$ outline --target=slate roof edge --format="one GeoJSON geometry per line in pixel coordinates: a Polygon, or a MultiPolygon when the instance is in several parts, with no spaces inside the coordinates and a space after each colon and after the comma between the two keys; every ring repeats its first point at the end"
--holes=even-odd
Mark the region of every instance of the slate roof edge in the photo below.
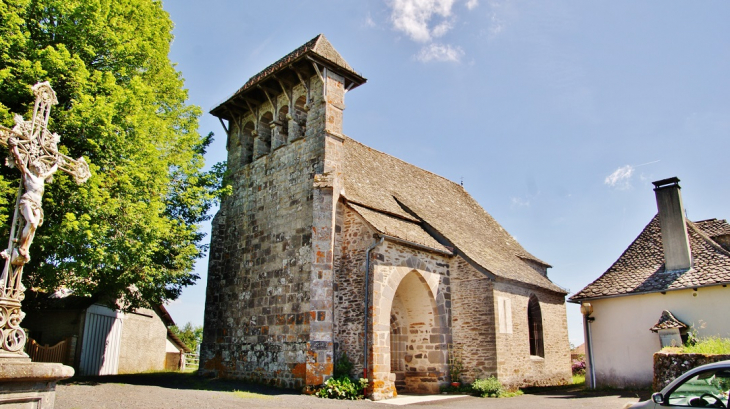
{"type": "MultiPolygon", "coordinates": [[[[329,42],[324,35],[320,33],[316,36],[303,44],[250,77],[239,89],[209,110],[212,115],[217,116],[214,112],[216,112],[238,96],[253,88],[257,84],[261,83],[288,66],[304,59],[318,60],[318,62],[324,65],[330,65],[342,70],[345,77],[358,84],[351,88],[354,88],[367,82],[367,79],[352,69],[340,54],[340,56],[347,66],[341,64],[333,61],[316,51],[316,47],[322,39],[329,42]]],[[[336,49],[332,46],[332,49],[339,54],[336,49]]]]}
{"type": "Polygon", "coordinates": [[[536,257],[528,257],[524,255],[519,254],[515,254],[516,257],[520,258],[520,259],[533,261],[544,266],[549,268],[553,268],[553,266],[541,260],[536,257]]]}
{"type": "MultiPolygon", "coordinates": [[[[449,256],[454,256],[453,251],[439,249],[420,243],[390,235],[382,231],[375,226],[354,207],[348,205],[351,209],[357,213],[372,229],[376,231],[378,236],[382,237],[390,241],[398,242],[409,246],[419,248],[425,250],[442,254],[449,256]]],[[[381,212],[375,209],[370,209],[370,210],[381,213],[386,214],[385,212],[381,212]]],[[[405,219],[399,218],[399,219],[416,224],[418,224],[405,219]]],[[[366,208],[366,206],[361,206],[366,208]]]]}
{"type": "Polygon", "coordinates": [[[572,303],[579,304],[585,301],[613,298],[637,295],[642,295],[660,293],[664,293],[684,290],[693,289],[705,288],[717,286],[725,286],[730,285],[730,280],[725,282],[720,282],[708,284],[687,286],[678,288],[672,288],[653,290],[649,291],[635,292],[624,293],[581,298],[570,297],[567,301],[572,303]]]}
{"type": "Polygon", "coordinates": [[[554,286],[560,290],[539,285],[506,277],[502,275],[495,274],[496,278],[495,281],[503,281],[511,284],[514,283],[520,286],[525,287],[530,287],[538,289],[544,291],[548,291],[556,294],[560,294],[564,296],[570,292],[568,290],[556,284],[548,279],[554,286]]]}
{"type": "Polygon", "coordinates": [[[358,201],[348,199],[345,190],[345,194],[341,195],[344,199],[344,203],[349,206],[351,204],[361,207],[399,219],[407,222],[416,223],[420,223],[421,220],[414,218],[406,218],[402,215],[396,214],[391,212],[358,202],[358,201]]]}
{"type": "Polygon", "coordinates": [[[453,256],[454,254],[447,250],[442,250],[438,249],[422,244],[403,239],[383,233],[379,233],[379,236],[384,238],[387,240],[395,242],[418,248],[425,250],[442,254],[449,256],[453,256]]]}

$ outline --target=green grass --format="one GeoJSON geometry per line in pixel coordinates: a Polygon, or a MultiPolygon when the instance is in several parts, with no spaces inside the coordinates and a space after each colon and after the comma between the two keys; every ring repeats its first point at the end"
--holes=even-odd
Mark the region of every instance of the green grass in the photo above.
{"type": "Polygon", "coordinates": [[[520,396],[524,394],[522,390],[518,389],[517,389],[513,391],[504,391],[500,393],[498,397],[501,398],[508,398],[513,397],[520,396]]]}
{"type": "Polygon", "coordinates": [[[726,354],[730,354],[730,338],[722,338],[715,336],[700,338],[695,345],[678,347],[666,347],[661,350],[666,352],[683,353],[690,353],[710,355],[726,354]]]}
{"type": "Polygon", "coordinates": [[[585,374],[576,374],[572,375],[572,384],[575,385],[579,385],[583,386],[585,383],[585,374]]]}
{"type": "Polygon", "coordinates": [[[233,390],[235,391],[231,392],[235,397],[243,399],[258,399],[265,400],[274,399],[274,397],[262,394],[245,391],[233,390]]]}

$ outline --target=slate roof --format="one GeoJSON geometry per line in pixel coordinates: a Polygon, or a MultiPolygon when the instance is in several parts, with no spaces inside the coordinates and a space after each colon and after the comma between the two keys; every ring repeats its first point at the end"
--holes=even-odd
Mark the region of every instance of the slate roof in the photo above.
{"type": "Polygon", "coordinates": [[[603,275],[570,298],[574,302],[594,298],[655,292],[659,292],[712,285],[730,283],[730,252],[724,249],[711,238],[710,234],[730,228],[724,220],[703,221],[696,223],[687,220],[687,227],[693,263],[692,268],[686,271],[665,272],[663,247],[659,220],[657,214],[618,259],[603,275]]]}
{"type": "Polygon", "coordinates": [[[275,73],[282,70],[298,61],[310,56],[323,60],[337,67],[341,74],[345,75],[353,80],[353,86],[357,86],[367,81],[355,71],[336,50],[323,34],[320,34],[280,59],[253,76],[238,90],[229,98],[224,102],[210,111],[215,115],[220,116],[216,112],[230,101],[234,99],[239,95],[253,89],[256,84],[259,84],[266,80],[275,73]]]}
{"type": "Polygon", "coordinates": [[[687,325],[678,320],[670,311],[664,310],[659,320],[650,330],[654,332],[661,330],[676,328],[681,330],[687,328],[687,325]]]}
{"type": "Polygon", "coordinates": [[[380,233],[416,243],[444,252],[451,253],[451,251],[439,243],[418,224],[410,220],[406,220],[373,210],[351,203],[348,205],[359,214],[372,226],[380,233]]]}
{"type": "MultiPolygon", "coordinates": [[[[446,239],[458,252],[496,276],[529,284],[563,294],[568,293],[531,267],[526,260],[549,267],[549,265],[529,253],[486,212],[460,185],[391,156],[368,147],[350,138],[345,136],[344,187],[344,195],[348,202],[362,205],[381,214],[375,223],[391,223],[397,218],[425,223],[446,239]]],[[[417,240],[426,240],[421,235],[417,240]]]]}
{"type": "Polygon", "coordinates": [[[710,237],[716,237],[726,235],[730,235],[730,224],[728,224],[726,220],[710,219],[694,223],[710,237]]]}

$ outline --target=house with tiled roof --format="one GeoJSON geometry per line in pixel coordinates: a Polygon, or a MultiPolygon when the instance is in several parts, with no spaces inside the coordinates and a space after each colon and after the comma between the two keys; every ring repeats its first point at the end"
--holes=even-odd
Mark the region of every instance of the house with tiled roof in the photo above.
{"type": "Polygon", "coordinates": [[[643,387],[652,385],[653,369],[653,353],[668,345],[679,342],[689,326],[694,326],[699,336],[730,336],[730,321],[725,307],[730,291],[727,286],[730,281],[730,224],[725,220],[712,219],[695,222],[686,219],[678,178],[671,178],[654,182],[658,213],[611,267],[593,282],[571,297],[569,301],[582,304],[588,359],[588,374],[595,386],[628,387],[643,387]]]}
{"type": "Polygon", "coordinates": [[[349,375],[369,378],[372,399],[390,398],[400,392],[439,393],[439,387],[453,381],[472,382],[475,378],[495,375],[508,386],[564,384],[571,380],[565,301],[566,291],[548,278],[548,264],[527,251],[458,184],[369,147],[341,133],[345,93],[365,83],[366,79],[352,69],[321,34],[248,80],[243,87],[210,112],[220,119],[227,134],[228,166],[234,194],[224,200],[213,222],[200,372],[213,376],[259,380],[289,388],[317,388],[348,361],[352,364],[349,375]],[[462,370],[452,378],[449,370],[460,362],[462,370]]]}

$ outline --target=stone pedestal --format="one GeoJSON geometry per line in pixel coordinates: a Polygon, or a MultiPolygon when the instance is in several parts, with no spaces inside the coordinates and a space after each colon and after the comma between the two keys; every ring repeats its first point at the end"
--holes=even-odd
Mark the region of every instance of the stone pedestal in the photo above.
{"type": "Polygon", "coordinates": [[[57,363],[31,363],[29,358],[19,359],[0,359],[0,409],[50,409],[54,408],[56,383],[60,380],[70,378],[74,373],[73,368],[57,363]]]}

